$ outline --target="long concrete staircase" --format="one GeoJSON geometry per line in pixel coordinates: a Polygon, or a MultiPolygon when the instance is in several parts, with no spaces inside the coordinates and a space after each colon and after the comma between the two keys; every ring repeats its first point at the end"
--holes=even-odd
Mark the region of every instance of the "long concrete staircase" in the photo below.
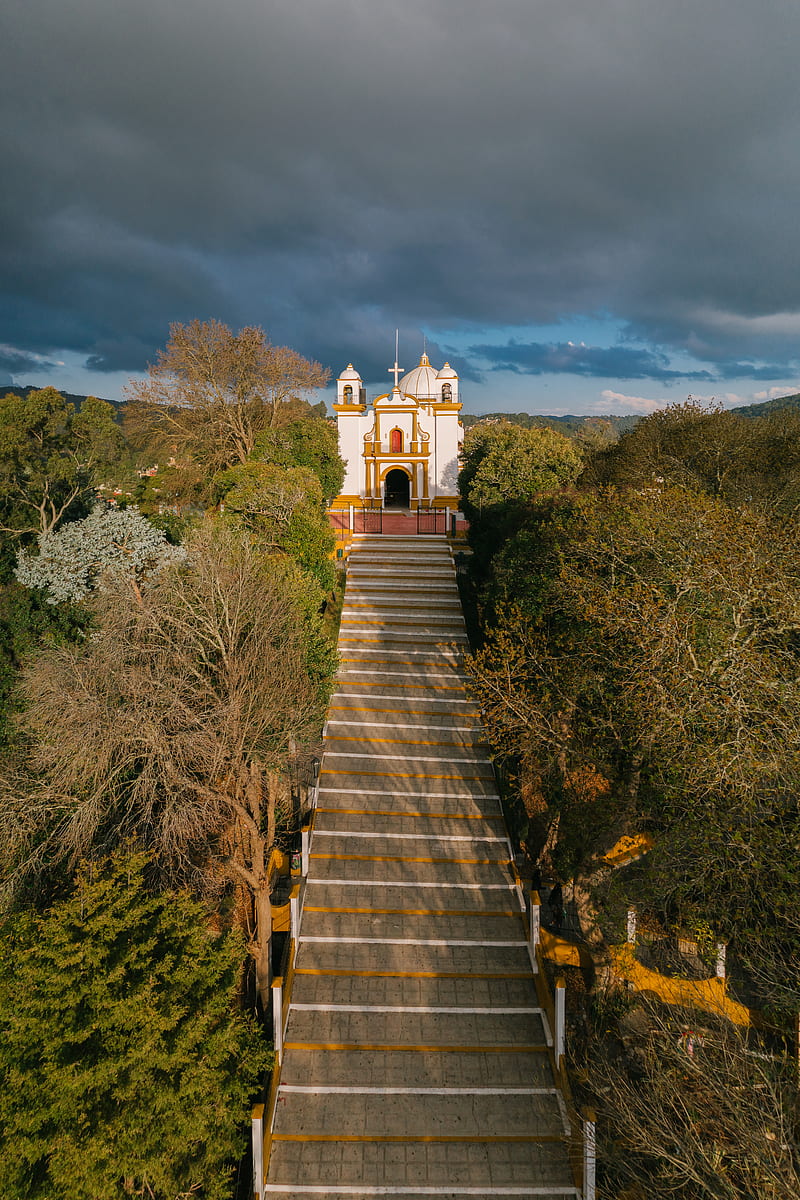
{"type": "Polygon", "coordinates": [[[466,637],[450,549],[444,538],[381,536],[357,538],[350,557],[339,646],[341,660],[337,688],[330,704],[307,883],[264,1193],[284,1200],[389,1197],[545,1197],[579,1196],[567,1153],[568,1115],[552,1069],[552,1032],[533,982],[521,893],[509,867],[509,846],[478,714],[466,693],[463,663],[466,637]]]}

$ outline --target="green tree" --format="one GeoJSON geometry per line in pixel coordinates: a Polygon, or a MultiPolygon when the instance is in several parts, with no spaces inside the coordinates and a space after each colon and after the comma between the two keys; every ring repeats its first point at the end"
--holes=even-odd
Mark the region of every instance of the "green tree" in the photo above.
{"type": "Polygon", "coordinates": [[[43,594],[14,582],[0,586],[0,750],[5,749],[14,736],[9,717],[18,710],[18,703],[12,696],[24,658],[29,655],[42,643],[75,641],[83,636],[89,622],[88,613],[70,604],[51,605],[43,594]]]}
{"type": "Polygon", "coordinates": [[[734,411],[698,404],[690,399],[685,404],[673,405],[649,415],[621,437],[617,444],[601,449],[590,458],[581,480],[584,485],[639,490],[675,486],[716,496],[735,504],[761,505],[791,511],[800,504],[800,412],[788,408],[758,417],[745,417],[734,411]]]}
{"type": "Polygon", "coordinates": [[[127,389],[129,403],[126,421],[134,439],[216,471],[248,460],[258,435],[267,429],[286,423],[309,411],[301,398],[327,382],[328,371],[290,348],[273,346],[260,328],[247,327],[235,334],[220,321],[193,321],[187,325],[172,324],[168,344],[160,353],[146,380],[132,381],[127,389]]]}
{"type": "Polygon", "coordinates": [[[323,595],[331,591],[335,582],[335,571],[332,560],[335,538],[328,521],[318,476],[306,467],[283,467],[270,463],[250,461],[221,474],[216,480],[219,493],[224,497],[225,518],[252,533],[261,549],[273,553],[284,553],[299,564],[317,583],[323,595]]]}
{"type": "Polygon", "coordinates": [[[40,916],[26,914],[8,920],[0,936],[0,1173],[6,1200],[49,1200],[56,1195],[78,1200],[116,1200],[125,1194],[168,1200],[191,1195],[201,1200],[226,1200],[231,1195],[232,1171],[245,1146],[242,1115],[268,1060],[265,1046],[255,1027],[236,1011],[235,995],[243,948],[237,935],[213,933],[207,908],[181,893],[154,894],[146,885],[147,856],[130,853],[80,869],[73,894],[40,916]]]}
{"type": "Polygon", "coordinates": [[[800,960],[800,944],[788,919],[800,882],[794,861],[784,850],[796,838],[800,817],[796,798],[800,784],[800,562],[796,522],[751,509],[736,510],[711,496],[677,490],[577,501],[548,540],[527,529],[508,544],[495,562],[496,626],[474,664],[477,692],[494,745],[508,756],[524,787],[537,791],[560,869],[576,876],[588,935],[594,921],[591,897],[603,876],[593,880],[601,855],[621,834],[648,828],[657,841],[637,886],[640,897],[673,917],[697,913],[712,923],[722,938],[749,938],[752,961],[800,960]]]}
{"type": "Polygon", "coordinates": [[[46,388],[23,397],[11,393],[0,399],[0,513],[4,532],[16,535],[50,533],[63,521],[81,515],[92,497],[102,469],[118,460],[123,449],[123,435],[116,421],[112,406],[93,397],[87,397],[78,413],[54,388],[46,388]]]}
{"type": "Polygon", "coordinates": [[[583,463],[583,455],[574,442],[553,430],[546,428],[524,428],[507,421],[477,424],[466,432],[462,456],[463,464],[459,477],[459,488],[468,512],[480,514],[484,509],[501,504],[530,501],[540,494],[554,491],[575,479],[583,463]]]}
{"type": "Polygon", "coordinates": [[[328,503],[339,494],[344,479],[345,465],[338,452],[338,436],[335,424],[323,418],[310,416],[262,432],[255,441],[252,457],[259,462],[271,463],[284,467],[303,467],[313,471],[320,481],[324,500],[328,503]]]}
{"type": "Polygon", "coordinates": [[[27,587],[45,590],[49,604],[81,601],[98,586],[129,586],[140,601],[143,582],[171,562],[182,561],[185,555],[182,548],[169,544],[166,533],[140,514],[136,508],[118,509],[99,504],[86,519],[69,523],[57,531],[39,535],[37,556],[25,548],[20,552],[15,573],[17,580],[27,587]]]}

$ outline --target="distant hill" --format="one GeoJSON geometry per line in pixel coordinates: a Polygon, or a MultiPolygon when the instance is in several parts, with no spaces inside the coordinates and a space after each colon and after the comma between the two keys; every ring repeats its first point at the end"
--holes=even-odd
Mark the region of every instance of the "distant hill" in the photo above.
{"type": "MultiPolygon", "coordinates": [[[[617,436],[632,429],[644,417],[638,414],[626,415],[604,415],[581,416],[576,415],[548,416],[539,414],[495,412],[483,414],[461,414],[461,420],[465,427],[471,427],[481,422],[505,420],[526,428],[538,428],[549,427],[574,437],[594,428],[611,426],[617,436]]],[[[730,410],[746,418],[754,418],[766,416],[782,410],[800,411],[800,392],[759,403],[737,407],[730,410]]]]}
{"type": "Polygon", "coordinates": [[[738,407],[732,410],[738,414],[747,417],[758,417],[767,416],[781,410],[791,410],[800,411],[800,392],[760,403],[738,407]]]}
{"type": "Polygon", "coordinates": [[[468,428],[481,422],[505,420],[526,428],[552,428],[565,434],[574,436],[593,428],[611,427],[617,435],[631,429],[641,418],[637,415],[623,416],[610,414],[582,416],[576,415],[550,416],[538,414],[496,412],[483,414],[461,414],[461,421],[468,428]]]}
{"type": "MultiPolygon", "coordinates": [[[[461,413],[461,420],[466,429],[481,422],[505,420],[525,428],[552,428],[569,436],[578,436],[591,430],[610,426],[617,436],[632,429],[642,418],[640,414],[623,415],[605,414],[556,416],[515,412],[496,412],[481,414],[461,413]]],[[[800,392],[755,404],[738,407],[732,410],[743,417],[754,418],[769,415],[780,410],[800,410],[800,392]]],[[[30,392],[42,389],[35,385],[0,385],[0,395],[13,394],[26,397],[30,392]]],[[[78,411],[87,396],[71,393],[57,389],[78,411]]],[[[125,406],[124,401],[106,400],[120,415],[125,406]]]]}

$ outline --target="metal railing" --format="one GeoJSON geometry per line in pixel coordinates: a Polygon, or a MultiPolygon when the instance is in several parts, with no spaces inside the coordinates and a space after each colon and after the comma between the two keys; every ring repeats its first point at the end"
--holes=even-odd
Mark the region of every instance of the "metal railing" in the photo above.
{"type": "Polygon", "coordinates": [[[354,514],[354,532],[358,532],[368,534],[382,533],[383,529],[383,510],[380,508],[363,508],[354,514]]]}
{"type": "Polygon", "coordinates": [[[421,535],[424,534],[445,534],[447,531],[447,514],[444,510],[438,509],[417,509],[417,533],[421,535]]]}

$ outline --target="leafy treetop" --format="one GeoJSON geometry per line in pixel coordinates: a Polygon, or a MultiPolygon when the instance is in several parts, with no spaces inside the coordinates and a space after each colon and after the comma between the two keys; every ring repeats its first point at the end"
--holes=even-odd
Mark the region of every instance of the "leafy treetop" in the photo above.
{"type": "Polygon", "coordinates": [[[338,452],[338,436],[335,426],[326,419],[318,417],[305,417],[262,432],[256,439],[252,456],[255,461],[272,463],[284,467],[306,467],[316,474],[320,482],[324,499],[328,503],[340,492],[345,472],[345,465],[338,452]]]}
{"type": "Polygon", "coordinates": [[[86,519],[68,523],[56,532],[50,532],[39,537],[39,554],[35,556],[26,548],[20,552],[15,575],[27,587],[45,589],[50,605],[66,601],[80,602],[96,587],[122,581],[133,589],[140,600],[142,582],[169,563],[183,560],[185,554],[182,548],[170,544],[164,531],[157,528],[134,508],[120,509],[98,505],[86,519]]]}
{"type": "Polygon", "coordinates": [[[118,460],[122,452],[123,435],[116,421],[113,407],[105,401],[87,396],[79,412],[52,387],[20,395],[10,393],[0,399],[0,519],[5,532],[17,535],[50,533],[63,521],[82,515],[91,499],[102,468],[118,460]]]}

